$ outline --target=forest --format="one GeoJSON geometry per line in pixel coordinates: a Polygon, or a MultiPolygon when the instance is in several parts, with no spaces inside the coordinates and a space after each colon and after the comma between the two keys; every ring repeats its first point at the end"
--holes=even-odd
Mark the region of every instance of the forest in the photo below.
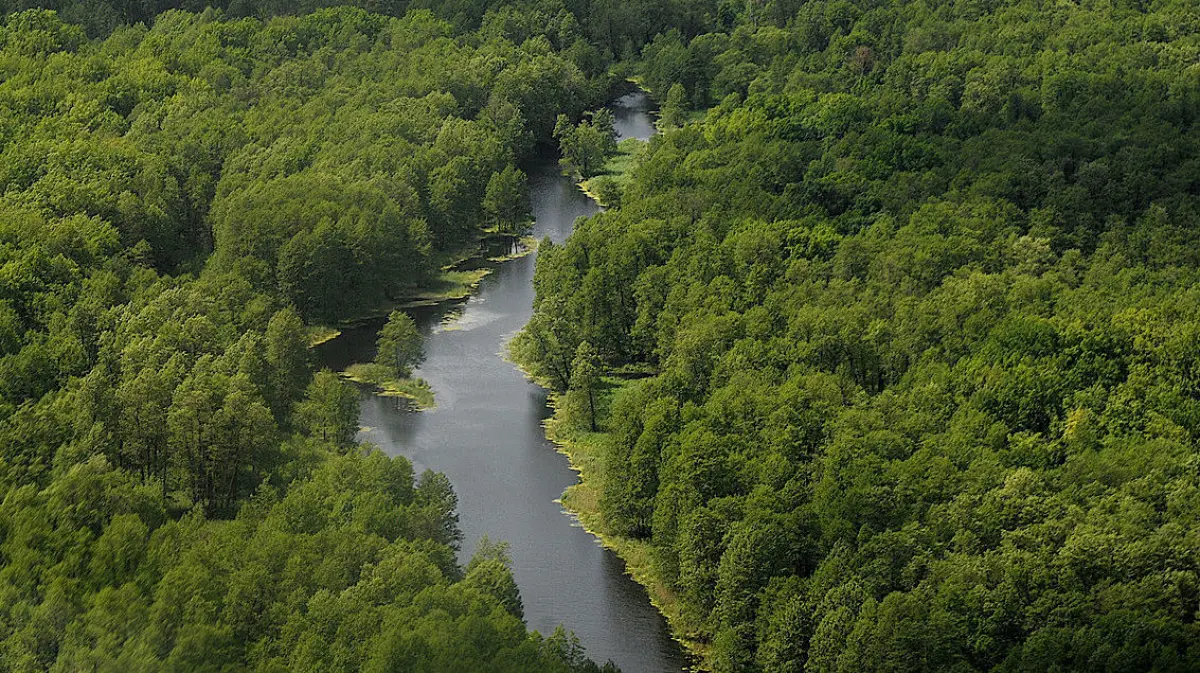
{"type": "Polygon", "coordinates": [[[731,26],[697,34],[667,30],[648,43],[634,72],[662,103],[665,132],[653,140],[615,207],[581,224],[563,247],[543,244],[538,261],[536,315],[512,349],[540,378],[561,391],[559,415],[570,440],[600,447],[599,507],[606,533],[648,547],[659,587],[677,603],[676,625],[714,671],[1191,671],[1200,669],[1200,284],[1200,7],[1188,1],[1121,2],[810,0],[780,16],[778,4],[747,2],[731,26]]]}
{"type": "Polygon", "coordinates": [[[357,444],[359,393],[330,371],[312,372],[309,328],[377,310],[432,281],[440,266],[512,214],[524,178],[514,164],[548,139],[559,114],[576,115],[607,96],[611,76],[567,12],[525,17],[542,28],[517,40],[501,20],[467,31],[424,9],[395,18],[347,6],[282,17],[171,9],[143,23],[140,5],[111,5],[121,23],[103,32],[68,21],[72,10],[26,9],[10,6],[0,26],[0,545],[0,671],[524,671],[599,672],[569,632],[529,633],[503,544],[485,545],[462,567],[455,492],[445,477],[357,444]]]}
{"type": "MultiPolygon", "coordinates": [[[[615,150],[605,102],[630,77],[661,102],[660,133],[565,244],[539,246],[534,317],[510,346],[515,360],[556,392],[563,439],[599,447],[601,533],[648,548],[656,590],[673,598],[673,626],[712,672],[943,671],[1195,671],[1200,666],[1200,10],[1191,0],[523,0],[140,0],[0,0],[0,673],[35,671],[604,671],[568,631],[529,632],[504,544],[486,544],[460,565],[457,498],[448,478],[359,443],[359,393],[332,371],[313,371],[313,329],[377,314],[438,283],[440,271],[491,231],[518,232],[525,216],[523,162],[561,148],[564,170],[588,178],[615,150]]],[[[421,351],[402,315],[392,314],[377,364],[404,373],[421,351]]]]}

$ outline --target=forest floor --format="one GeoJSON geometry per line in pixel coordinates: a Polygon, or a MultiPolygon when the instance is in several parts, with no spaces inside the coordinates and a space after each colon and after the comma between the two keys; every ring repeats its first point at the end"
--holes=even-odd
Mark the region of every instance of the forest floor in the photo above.
{"type": "MultiPolygon", "coordinates": [[[[650,601],[669,622],[673,638],[701,663],[706,657],[709,645],[698,637],[693,625],[689,624],[678,597],[659,573],[653,559],[653,551],[648,541],[631,538],[613,533],[605,521],[600,502],[607,477],[604,458],[609,435],[606,431],[590,432],[570,425],[557,402],[558,394],[551,393],[554,415],[545,422],[546,435],[568,459],[572,468],[579,474],[580,481],[564,490],[561,501],[565,509],[575,516],[585,530],[600,540],[604,547],[613,551],[623,560],[627,574],[646,588],[650,601]]],[[[604,391],[602,395],[599,415],[604,415],[613,395],[623,387],[634,384],[630,379],[618,377],[604,377],[604,391]]]]}

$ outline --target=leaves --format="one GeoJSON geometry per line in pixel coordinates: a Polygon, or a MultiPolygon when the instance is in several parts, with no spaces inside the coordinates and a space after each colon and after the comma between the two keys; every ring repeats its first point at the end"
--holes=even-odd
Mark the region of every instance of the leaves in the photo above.
{"type": "MultiPolygon", "coordinates": [[[[490,225],[516,233],[527,218],[524,174],[515,167],[550,130],[537,125],[563,110],[575,114],[605,88],[581,74],[576,59],[601,78],[607,65],[584,45],[567,54],[545,40],[544,31],[573,45],[579,26],[522,18],[539,32],[527,46],[479,37],[421,10],[398,19],[354,8],[217,2],[201,15],[166,9],[179,3],[66,2],[55,12],[30,10],[0,18],[0,495],[0,670],[152,671],[310,670],[569,671],[598,670],[578,649],[550,649],[521,622],[520,597],[502,551],[484,552],[465,574],[455,555],[461,540],[453,488],[442,474],[414,476],[411,464],[356,443],[359,392],[330,371],[311,374],[307,322],[332,322],[374,311],[429,286],[447,256],[457,255],[490,225]],[[93,40],[66,18],[84,21],[93,40]]],[[[409,317],[397,311],[380,334],[381,361],[407,374],[420,359],[420,335],[409,317]]],[[[484,9],[464,6],[449,13],[465,22],[481,19],[484,9]]],[[[407,4],[372,2],[372,9],[404,15],[407,4]]]]}
{"type": "MultiPolygon", "coordinates": [[[[585,441],[601,448],[600,507],[607,533],[636,537],[653,549],[654,572],[679,600],[677,627],[705,643],[705,664],[718,671],[879,670],[1183,670],[1196,667],[1194,600],[1179,610],[1174,587],[1200,573],[1194,555],[1177,556],[1195,537],[1196,509],[1166,504],[1193,492],[1199,415],[1191,353],[1196,323],[1193,207],[1188,177],[1198,148],[1192,122],[1176,118],[1157,83],[1191,81],[1183,62],[1129,60],[1141,50],[1191,49],[1195,40],[1178,33],[1159,42],[1120,29],[1175,14],[1164,5],[1137,14],[1080,5],[1067,18],[1025,2],[932,12],[910,3],[721,3],[714,16],[729,29],[704,35],[664,31],[644,48],[637,73],[663,105],[663,130],[632,169],[618,206],[580,223],[567,243],[539,253],[534,316],[512,347],[521,364],[567,391],[562,420],[579,416],[581,390],[562,363],[578,350],[596,351],[608,368],[650,374],[637,382],[620,382],[585,441]],[[700,122],[679,126],[684,109],[717,103],[700,122]]],[[[573,127],[564,119],[556,136],[569,139],[573,127]]]]}
{"type": "Polygon", "coordinates": [[[376,363],[386,367],[397,376],[406,377],[410,375],[412,367],[419,363],[423,356],[423,338],[412,318],[402,311],[396,309],[389,316],[385,324],[378,334],[376,363]]]}

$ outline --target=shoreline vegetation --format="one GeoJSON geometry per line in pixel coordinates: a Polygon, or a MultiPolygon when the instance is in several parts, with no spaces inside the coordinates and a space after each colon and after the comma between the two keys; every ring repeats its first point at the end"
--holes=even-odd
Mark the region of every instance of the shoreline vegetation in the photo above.
{"type": "Polygon", "coordinates": [[[386,303],[374,309],[332,324],[317,324],[309,327],[309,347],[313,348],[338,338],[344,329],[385,317],[393,310],[433,306],[446,302],[465,300],[471,296],[481,283],[494,269],[494,265],[526,256],[536,250],[538,243],[537,239],[527,234],[515,235],[490,230],[484,232],[475,246],[468,246],[449,258],[432,282],[420,287],[403,297],[386,303]],[[497,255],[491,245],[504,240],[516,241],[515,249],[510,252],[497,255]],[[481,264],[472,268],[462,267],[481,264]]]}
{"type": "Polygon", "coordinates": [[[611,370],[602,377],[597,408],[599,432],[574,427],[565,416],[560,400],[564,397],[549,381],[535,375],[507,348],[506,359],[528,379],[548,391],[548,403],[554,413],[542,423],[545,435],[559,453],[567,458],[570,469],[578,475],[578,482],[566,488],[558,501],[585,531],[597,539],[603,547],[615,553],[624,565],[624,572],[646,590],[649,601],[667,621],[670,637],[682,646],[692,671],[709,671],[710,645],[698,636],[699,630],[688,622],[679,598],[658,573],[653,562],[650,543],[614,533],[608,526],[600,507],[600,494],[604,492],[605,481],[604,450],[610,434],[605,428],[612,399],[620,390],[655,373],[646,367],[628,366],[611,370]]]}
{"type": "Polygon", "coordinates": [[[385,366],[375,363],[355,363],[340,374],[343,378],[357,384],[373,386],[377,395],[384,397],[395,397],[407,400],[417,412],[436,409],[436,402],[434,394],[427,382],[420,378],[397,377],[385,366]]]}
{"type": "MultiPolygon", "coordinates": [[[[679,643],[692,661],[693,670],[708,670],[709,645],[698,637],[698,629],[688,623],[679,598],[659,574],[652,560],[650,543],[613,533],[606,523],[600,507],[600,494],[604,492],[604,445],[610,435],[602,427],[598,433],[570,427],[558,402],[562,394],[555,391],[550,383],[535,376],[510,352],[508,358],[526,377],[549,391],[549,402],[554,414],[543,423],[546,436],[568,460],[570,468],[580,476],[578,482],[566,488],[558,502],[579,522],[580,526],[621,559],[625,573],[645,589],[650,602],[668,622],[670,636],[679,643]]],[[[577,188],[603,208],[620,206],[620,196],[632,179],[632,172],[646,152],[650,142],[628,137],[617,145],[617,153],[607,158],[601,171],[593,177],[583,178],[576,173],[564,171],[564,175],[574,180],[577,188]]],[[[608,405],[616,391],[653,372],[635,364],[610,371],[605,377],[599,415],[606,418],[608,405]]],[[[688,122],[704,119],[705,111],[690,112],[688,122]]],[[[631,79],[631,83],[644,92],[649,93],[638,81],[631,79]]],[[[656,128],[662,133],[663,127],[656,120],[656,128]]]]}
{"type": "Polygon", "coordinates": [[[367,316],[353,319],[351,323],[359,323],[387,315],[392,310],[436,305],[443,302],[463,300],[471,296],[485,277],[491,273],[495,267],[482,264],[494,265],[529,255],[537,246],[537,240],[526,234],[509,234],[490,229],[484,231],[477,241],[477,246],[456,255],[447,263],[440,267],[440,271],[432,283],[407,297],[390,303],[367,316]],[[493,248],[498,242],[515,242],[515,250],[497,255],[493,248]],[[476,264],[481,265],[465,269],[476,264]]]}
{"type": "MultiPolygon", "coordinates": [[[[649,601],[668,622],[670,635],[683,648],[697,670],[702,670],[708,654],[708,644],[696,636],[698,630],[688,625],[680,600],[654,568],[649,543],[613,533],[605,523],[598,496],[604,491],[603,450],[609,433],[572,429],[563,417],[552,385],[533,376],[506,348],[506,359],[532,381],[550,391],[549,402],[555,413],[543,423],[545,435],[579,476],[578,482],[566,488],[558,501],[582,528],[621,559],[625,573],[646,590],[649,601]]],[[[339,326],[348,327],[386,315],[391,310],[435,305],[468,298],[496,265],[532,254],[540,241],[529,234],[520,235],[515,251],[501,255],[488,255],[488,242],[511,236],[492,230],[485,231],[471,254],[460,254],[442,267],[437,280],[428,287],[404,299],[366,315],[343,321],[339,326]],[[492,264],[466,270],[459,268],[479,261],[492,264]]],[[[608,157],[600,173],[588,179],[563,170],[582,192],[605,209],[619,205],[619,198],[650,143],[633,137],[618,142],[616,154],[608,157]]],[[[418,412],[436,409],[435,394],[424,379],[397,377],[386,367],[375,363],[355,363],[339,374],[345,380],[374,388],[377,396],[403,398],[418,412]]],[[[603,410],[616,391],[652,373],[635,365],[610,371],[604,379],[603,410]]],[[[321,324],[311,328],[312,347],[339,337],[342,331],[321,324]]],[[[648,93],[637,81],[629,80],[636,88],[648,93]]]]}
{"type": "MultiPolygon", "coordinates": [[[[609,435],[604,429],[594,432],[570,427],[559,403],[562,393],[556,392],[550,382],[533,375],[526,366],[509,351],[507,359],[532,381],[549,391],[548,402],[553,410],[552,416],[543,423],[546,437],[568,461],[570,468],[578,474],[578,482],[566,488],[558,503],[577,520],[582,528],[621,559],[625,573],[645,589],[650,602],[667,621],[670,635],[680,645],[691,660],[694,670],[708,670],[709,645],[698,637],[698,630],[688,623],[680,600],[659,574],[652,560],[649,542],[618,535],[607,526],[600,505],[600,495],[604,490],[604,445],[609,435]]],[[[619,143],[617,153],[607,159],[599,174],[586,179],[565,170],[564,175],[574,180],[580,190],[599,205],[606,208],[619,205],[620,195],[632,178],[632,173],[650,143],[636,138],[627,138],[619,143]]],[[[616,391],[654,373],[643,367],[632,365],[609,371],[603,380],[599,417],[606,418],[608,405],[616,391]]],[[[638,82],[630,80],[641,90],[646,91],[638,82]]]]}
{"type": "Polygon", "coordinates": [[[308,346],[310,349],[338,338],[342,334],[342,330],[326,325],[315,325],[307,327],[308,339],[308,346]]]}
{"type": "Polygon", "coordinates": [[[602,207],[607,208],[619,206],[621,195],[632,179],[631,173],[648,146],[648,142],[637,138],[628,138],[618,143],[616,153],[607,159],[598,175],[583,179],[576,175],[571,176],[581,191],[602,207]]]}
{"type": "MultiPolygon", "coordinates": [[[[368,321],[395,310],[423,306],[433,306],[441,303],[466,299],[477,289],[480,282],[493,271],[496,265],[523,257],[537,249],[538,240],[527,234],[516,236],[489,230],[479,239],[480,245],[472,254],[459,256],[457,260],[443,267],[437,281],[425,290],[368,316],[361,317],[345,322],[341,326],[348,327],[368,321]],[[513,244],[507,253],[495,255],[488,243],[507,239],[513,244]],[[456,269],[460,266],[481,262],[492,265],[469,269],[456,269]]],[[[426,381],[415,377],[397,377],[388,367],[375,363],[356,363],[338,373],[343,379],[357,384],[373,387],[376,395],[407,400],[414,411],[429,411],[437,408],[435,394],[426,381]]],[[[309,348],[337,339],[343,331],[327,325],[316,325],[309,328],[309,348]]]]}
{"type": "MultiPolygon", "coordinates": [[[[639,162],[649,145],[649,141],[636,138],[627,138],[615,144],[615,152],[605,158],[600,170],[586,178],[575,168],[564,168],[562,174],[572,179],[581,191],[603,208],[618,207],[626,186],[632,181],[631,171],[639,162]]],[[[643,83],[642,78],[638,76],[631,76],[624,79],[621,88],[614,87],[613,100],[638,91],[650,97],[651,92],[643,83]]],[[[654,125],[659,133],[663,130],[660,119],[655,118],[654,125]]]]}
{"type": "MultiPolygon", "coordinates": [[[[610,434],[602,428],[598,433],[571,427],[558,402],[562,394],[552,391],[548,400],[555,413],[543,423],[546,435],[558,452],[567,457],[571,469],[579,475],[579,482],[565,489],[559,502],[579,523],[582,528],[600,541],[603,547],[614,552],[623,561],[625,573],[645,589],[651,603],[668,622],[670,636],[681,645],[691,660],[692,670],[710,670],[704,665],[709,653],[708,644],[697,637],[697,630],[688,623],[679,598],[659,575],[652,560],[652,550],[649,542],[626,537],[612,532],[606,523],[600,507],[600,495],[605,490],[604,450],[610,434]]],[[[635,381],[615,376],[604,376],[601,408],[606,410],[615,392],[635,381]]],[[[545,383],[530,379],[545,387],[545,383]]]]}

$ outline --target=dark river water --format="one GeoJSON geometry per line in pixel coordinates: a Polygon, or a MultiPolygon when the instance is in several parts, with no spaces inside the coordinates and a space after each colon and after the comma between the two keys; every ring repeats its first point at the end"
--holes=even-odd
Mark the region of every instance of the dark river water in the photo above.
{"type": "MultiPolygon", "coordinates": [[[[623,562],[578,525],[557,501],[566,487],[577,482],[577,476],[545,437],[541,422],[549,416],[546,391],[530,382],[503,357],[508,340],[531,318],[535,254],[499,264],[468,301],[412,311],[425,335],[426,358],[415,373],[429,382],[436,395],[437,409],[416,413],[398,406],[396,400],[363,392],[360,439],[373,443],[388,454],[409,457],[418,472],[428,468],[448,475],[459,498],[460,525],[464,535],[461,560],[469,559],[482,535],[507,542],[529,627],[548,635],[559,623],[576,633],[591,658],[601,663],[611,658],[626,673],[680,672],[686,663],[678,645],[669,637],[666,623],[649,601],[644,589],[623,573],[623,562]]],[[[570,233],[577,218],[597,213],[597,206],[561,174],[554,158],[528,168],[535,237],[563,241],[570,233]]],[[[319,349],[325,365],[336,368],[373,359],[376,323],[350,330],[319,349]]],[[[647,138],[655,131],[644,94],[631,94],[612,104],[619,137],[647,138]]]]}

